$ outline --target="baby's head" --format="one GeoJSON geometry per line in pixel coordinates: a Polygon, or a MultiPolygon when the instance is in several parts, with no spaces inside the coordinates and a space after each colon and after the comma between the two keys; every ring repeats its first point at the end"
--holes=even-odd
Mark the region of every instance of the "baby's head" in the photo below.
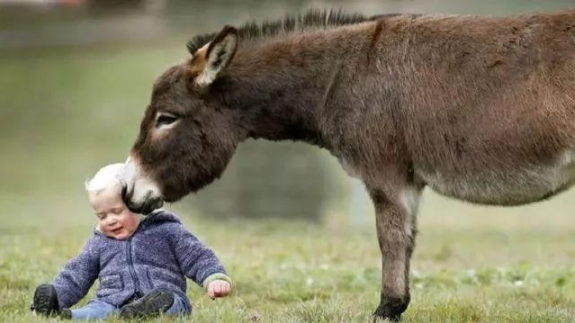
{"type": "Polygon", "coordinates": [[[117,175],[122,171],[124,164],[111,164],[100,169],[93,179],[86,183],[86,189],[88,192],[90,203],[96,214],[100,231],[107,236],[119,240],[124,240],[130,237],[136,230],[139,224],[139,217],[127,208],[121,197],[122,185],[117,175]]]}

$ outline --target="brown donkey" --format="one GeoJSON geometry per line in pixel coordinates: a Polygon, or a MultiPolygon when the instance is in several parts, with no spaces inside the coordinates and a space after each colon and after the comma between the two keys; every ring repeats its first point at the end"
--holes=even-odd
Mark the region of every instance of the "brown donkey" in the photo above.
{"type": "Polygon", "coordinates": [[[221,175],[239,143],[248,138],[303,141],[329,150],[350,174],[362,179],[375,205],[378,238],[383,257],[381,302],[374,314],[378,318],[399,319],[410,301],[408,273],[416,232],[416,215],[421,191],[426,186],[444,195],[476,203],[499,205],[516,205],[539,201],[569,188],[575,181],[575,9],[556,13],[501,17],[444,16],[430,15],[387,15],[368,18],[328,12],[315,12],[273,23],[250,24],[238,29],[227,26],[217,34],[195,37],[188,45],[192,58],[170,68],[156,80],[151,98],[125,170],[125,201],[132,210],[145,213],[167,201],[174,201],[205,186],[221,175]]]}

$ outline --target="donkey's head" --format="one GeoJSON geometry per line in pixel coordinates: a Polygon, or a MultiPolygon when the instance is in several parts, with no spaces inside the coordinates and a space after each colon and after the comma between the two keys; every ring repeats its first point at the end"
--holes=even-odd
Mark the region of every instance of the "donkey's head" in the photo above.
{"type": "Polygon", "coordinates": [[[123,176],[125,184],[124,199],[128,207],[136,212],[147,213],[162,205],[163,201],[173,202],[210,183],[221,175],[232,156],[241,137],[233,111],[222,106],[213,91],[212,86],[231,61],[237,49],[238,35],[236,29],[226,26],[213,40],[195,52],[190,60],[170,68],[155,81],[151,100],[141,124],[139,135],[130,153],[123,176]]]}

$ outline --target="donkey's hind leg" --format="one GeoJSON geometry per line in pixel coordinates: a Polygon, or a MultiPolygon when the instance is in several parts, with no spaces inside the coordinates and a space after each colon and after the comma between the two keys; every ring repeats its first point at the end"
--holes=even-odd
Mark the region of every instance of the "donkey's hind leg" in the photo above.
{"type": "Polygon", "coordinates": [[[382,255],[382,288],[380,304],[374,313],[374,322],[378,319],[389,319],[393,321],[399,321],[403,312],[407,309],[410,301],[409,284],[409,267],[411,255],[413,251],[416,231],[416,215],[422,186],[417,186],[411,183],[406,183],[397,187],[373,188],[368,188],[375,206],[376,214],[376,222],[378,239],[382,255]]]}

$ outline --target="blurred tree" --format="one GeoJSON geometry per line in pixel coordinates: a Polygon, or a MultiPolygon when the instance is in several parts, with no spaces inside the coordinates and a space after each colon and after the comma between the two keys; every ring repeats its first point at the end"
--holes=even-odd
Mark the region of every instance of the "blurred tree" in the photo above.
{"type": "Polygon", "coordinates": [[[144,0],[123,0],[119,1],[115,0],[86,0],[86,6],[90,14],[102,15],[106,15],[111,13],[130,12],[132,13],[142,11],[144,10],[148,1],[144,0]]]}
{"type": "Polygon", "coordinates": [[[252,218],[295,217],[319,221],[326,198],[329,194],[328,171],[317,148],[305,145],[286,142],[273,143],[262,141],[248,141],[240,146],[236,155],[221,180],[199,192],[192,200],[192,206],[208,217],[241,217],[252,218]]]}

